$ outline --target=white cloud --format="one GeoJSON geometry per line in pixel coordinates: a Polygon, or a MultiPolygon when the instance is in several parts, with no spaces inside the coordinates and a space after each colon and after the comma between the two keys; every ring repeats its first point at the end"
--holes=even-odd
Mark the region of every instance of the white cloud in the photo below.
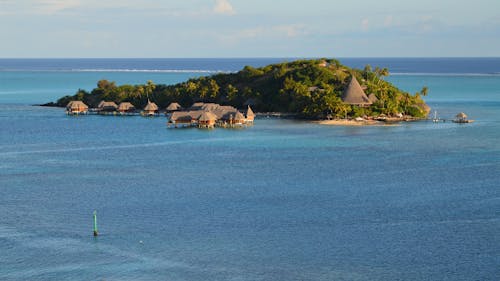
{"type": "Polygon", "coordinates": [[[303,25],[296,24],[292,24],[290,25],[281,25],[273,27],[273,30],[278,33],[286,35],[286,37],[296,37],[301,35],[306,34],[306,32],[303,25]]]}
{"type": "Polygon", "coordinates": [[[24,14],[37,15],[53,15],[65,10],[81,6],[82,4],[80,0],[40,0],[22,1],[0,0],[0,14],[7,15],[20,15],[24,14]]]}
{"type": "Polygon", "coordinates": [[[258,27],[256,28],[243,30],[240,34],[240,37],[244,38],[261,37],[289,37],[287,38],[297,37],[307,33],[304,29],[304,25],[296,24],[290,24],[288,25],[279,25],[268,27],[258,27]]]}
{"type": "Polygon", "coordinates": [[[217,37],[223,42],[229,44],[236,44],[244,40],[250,39],[254,40],[259,39],[275,39],[279,38],[283,40],[291,39],[300,37],[308,34],[308,32],[305,25],[301,24],[289,24],[287,25],[264,26],[260,26],[253,28],[249,28],[240,30],[232,33],[218,34],[217,37]]]}
{"type": "Polygon", "coordinates": [[[229,0],[216,0],[215,7],[214,5],[213,12],[217,14],[233,15],[236,13],[233,7],[228,1],[229,0]]]}

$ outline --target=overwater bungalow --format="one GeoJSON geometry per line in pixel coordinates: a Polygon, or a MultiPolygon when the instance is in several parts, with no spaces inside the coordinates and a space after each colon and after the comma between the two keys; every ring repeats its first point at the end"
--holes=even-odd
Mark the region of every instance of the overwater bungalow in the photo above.
{"type": "Polygon", "coordinates": [[[243,126],[250,123],[253,123],[254,118],[254,114],[249,105],[245,116],[235,108],[231,106],[223,106],[213,103],[201,103],[199,102],[192,105],[188,110],[176,111],[171,114],[169,118],[168,124],[175,127],[182,126],[215,127],[215,126],[226,127],[243,126]]]}
{"type": "Polygon", "coordinates": [[[217,118],[218,117],[214,114],[208,111],[206,111],[202,113],[198,119],[198,127],[201,128],[214,128],[217,118]]]}
{"type": "Polygon", "coordinates": [[[457,114],[453,122],[458,123],[471,123],[475,121],[473,120],[468,119],[468,117],[464,112],[460,112],[462,113],[457,114]]]}
{"type": "Polygon", "coordinates": [[[171,114],[169,119],[168,124],[172,124],[174,127],[178,127],[178,126],[182,127],[191,126],[193,122],[193,119],[191,115],[184,112],[176,111],[171,114]]]}
{"type": "Polygon", "coordinates": [[[181,110],[182,108],[180,104],[175,102],[171,103],[170,104],[166,109],[166,112],[169,113],[170,113],[181,110]]]}
{"type": "Polygon", "coordinates": [[[134,105],[129,102],[121,102],[118,107],[118,112],[120,112],[120,114],[130,114],[135,112],[135,109],[134,105]]]}
{"type": "Polygon", "coordinates": [[[241,126],[245,124],[246,117],[245,119],[245,117],[241,112],[237,111],[234,115],[232,122],[232,125],[239,126],[241,126]]]}
{"type": "Polygon", "coordinates": [[[86,114],[88,111],[88,106],[84,103],[81,101],[71,101],[67,104],[66,109],[67,114],[73,115],[86,114]]]}
{"type": "Polygon", "coordinates": [[[356,76],[352,76],[351,80],[343,94],[341,98],[344,103],[361,107],[367,107],[371,105],[373,103],[368,97],[365,93],[363,89],[355,77],[356,76]]]}
{"type": "Polygon", "coordinates": [[[152,116],[158,113],[158,109],[159,109],[157,105],[153,102],[151,102],[148,98],[148,102],[147,104],[144,108],[142,112],[143,115],[148,116],[152,116]]]}
{"type": "Polygon", "coordinates": [[[99,113],[104,114],[116,112],[117,108],[118,110],[118,106],[115,102],[111,101],[101,101],[98,106],[97,110],[99,113]]]}

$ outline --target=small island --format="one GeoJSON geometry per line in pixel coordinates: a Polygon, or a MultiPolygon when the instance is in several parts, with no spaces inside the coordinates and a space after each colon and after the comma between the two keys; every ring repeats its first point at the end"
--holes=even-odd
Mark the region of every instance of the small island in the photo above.
{"type": "Polygon", "coordinates": [[[323,120],[323,124],[349,125],[354,122],[364,125],[370,125],[378,121],[392,122],[423,119],[429,114],[430,109],[421,97],[427,95],[427,87],[423,87],[421,91],[413,94],[403,91],[384,79],[390,72],[385,68],[373,68],[368,65],[363,70],[350,68],[343,65],[336,59],[312,59],[274,64],[258,68],[246,66],[240,71],[233,73],[220,73],[205,77],[195,78],[174,85],[154,84],[151,80],[142,85],[116,85],[114,81],[98,80],[97,87],[90,92],[80,89],[72,96],[61,97],[56,103],[46,104],[63,107],[73,104],[81,107],[88,106],[92,108],[106,108],[118,112],[131,112],[132,109],[139,108],[145,109],[146,115],[153,115],[161,111],[168,113],[172,108],[167,107],[191,108],[195,103],[216,104],[241,109],[245,113],[250,107],[256,112],[271,112],[308,120],[323,120]],[[107,107],[103,107],[102,101],[106,101],[107,107]]]}

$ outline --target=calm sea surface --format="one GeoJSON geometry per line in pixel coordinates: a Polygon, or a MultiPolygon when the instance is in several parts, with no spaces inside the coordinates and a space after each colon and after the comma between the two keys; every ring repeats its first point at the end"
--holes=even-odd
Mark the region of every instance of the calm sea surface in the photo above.
{"type": "Polygon", "coordinates": [[[159,83],[176,83],[190,78],[222,71],[235,71],[246,65],[261,66],[284,59],[157,59],[34,60],[0,59],[0,264],[0,280],[500,280],[500,59],[340,59],[347,65],[362,67],[366,64],[387,67],[395,74],[387,78],[401,88],[414,93],[424,86],[431,88],[426,102],[443,118],[451,118],[461,110],[477,121],[471,124],[417,122],[391,127],[332,127],[288,120],[258,119],[254,127],[243,130],[166,129],[166,118],[81,116],[68,118],[62,109],[37,107],[30,104],[53,101],[80,88],[89,90],[102,78],[124,83],[142,83],[149,79],[159,83]],[[92,213],[98,211],[99,238],[92,237],[92,213]]]}

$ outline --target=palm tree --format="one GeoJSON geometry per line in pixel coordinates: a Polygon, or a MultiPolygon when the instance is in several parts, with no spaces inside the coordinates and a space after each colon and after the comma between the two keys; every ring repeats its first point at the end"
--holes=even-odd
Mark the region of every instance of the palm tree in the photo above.
{"type": "Polygon", "coordinates": [[[235,99],[238,92],[238,89],[230,84],[228,84],[226,88],[226,96],[229,101],[233,101],[235,99]]]}
{"type": "Polygon", "coordinates": [[[332,109],[334,113],[335,112],[337,117],[342,116],[346,119],[347,119],[347,114],[350,110],[351,109],[350,106],[339,100],[339,101],[334,104],[332,109]]]}
{"type": "Polygon", "coordinates": [[[427,86],[424,86],[420,92],[422,96],[427,96],[428,92],[428,90],[429,90],[427,86]]]}
{"type": "Polygon", "coordinates": [[[389,74],[389,70],[386,68],[384,68],[380,70],[380,75],[381,77],[388,76],[389,74]]]}
{"type": "Polygon", "coordinates": [[[145,92],[149,100],[149,95],[153,93],[153,92],[156,87],[156,85],[154,84],[152,80],[148,80],[144,88],[144,92],[145,92]]]}
{"type": "Polygon", "coordinates": [[[371,65],[367,64],[364,68],[363,72],[364,72],[365,77],[363,77],[367,80],[369,79],[369,75],[372,71],[372,69],[371,65]]]}
{"type": "Polygon", "coordinates": [[[137,98],[142,99],[142,95],[144,94],[144,87],[142,86],[137,86],[135,90],[134,95],[137,98]]]}

